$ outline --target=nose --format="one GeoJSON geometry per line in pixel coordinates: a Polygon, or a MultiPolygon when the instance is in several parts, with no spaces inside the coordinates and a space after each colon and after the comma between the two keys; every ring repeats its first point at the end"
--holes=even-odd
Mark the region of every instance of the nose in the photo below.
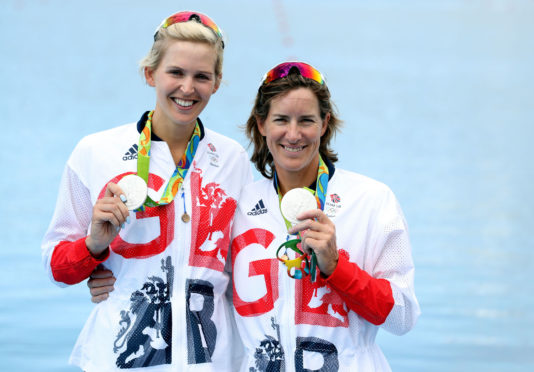
{"type": "Polygon", "coordinates": [[[287,128],[286,137],[286,138],[289,142],[290,143],[296,143],[300,140],[301,135],[298,124],[297,124],[296,120],[291,120],[287,128]]]}
{"type": "Polygon", "coordinates": [[[185,77],[182,81],[181,89],[182,91],[185,95],[189,95],[193,93],[194,91],[194,81],[192,77],[185,77]]]}

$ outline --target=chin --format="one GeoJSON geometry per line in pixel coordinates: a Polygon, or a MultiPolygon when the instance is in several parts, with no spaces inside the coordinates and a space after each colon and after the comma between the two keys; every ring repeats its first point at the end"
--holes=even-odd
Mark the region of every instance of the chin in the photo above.
{"type": "Polygon", "coordinates": [[[305,164],[304,162],[300,162],[296,165],[295,162],[288,163],[290,162],[283,162],[278,164],[277,169],[282,169],[286,171],[287,172],[299,172],[305,169],[306,169],[309,164],[310,163],[305,164]]]}
{"type": "Polygon", "coordinates": [[[181,115],[180,117],[175,118],[174,122],[178,125],[188,125],[195,121],[197,119],[197,115],[189,115],[185,116],[181,115]]]}

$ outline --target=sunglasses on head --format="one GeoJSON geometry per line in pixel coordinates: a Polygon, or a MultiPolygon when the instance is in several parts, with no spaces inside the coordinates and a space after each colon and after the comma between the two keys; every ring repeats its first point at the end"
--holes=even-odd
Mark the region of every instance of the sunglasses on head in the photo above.
{"type": "MultiPolygon", "coordinates": [[[[221,31],[214,21],[207,16],[203,14],[197,12],[189,11],[182,11],[170,16],[164,20],[157,29],[154,36],[155,41],[158,33],[161,28],[166,28],[174,24],[178,23],[187,22],[193,20],[211,29],[215,34],[218,38],[222,39],[223,36],[221,31]]],[[[224,42],[223,45],[224,48],[224,42]]]]}
{"type": "Polygon", "coordinates": [[[300,75],[304,77],[315,81],[322,85],[324,82],[324,78],[320,72],[310,65],[303,62],[286,62],[278,65],[269,71],[265,74],[262,80],[262,86],[285,77],[289,75],[291,72],[296,70],[300,75]]]}

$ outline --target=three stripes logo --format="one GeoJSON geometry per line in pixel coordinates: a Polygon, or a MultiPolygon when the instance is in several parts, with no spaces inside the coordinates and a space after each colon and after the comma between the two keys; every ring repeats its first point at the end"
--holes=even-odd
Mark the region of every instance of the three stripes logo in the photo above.
{"type": "Polygon", "coordinates": [[[134,144],[124,155],[122,159],[124,161],[130,160],[137,159],[138,155],[138,145],[136,144],[134,144]]]}
{"type": "Polygon", "coordinates": [[[262,199],[261,198],[252,210],[247,213],[247,215],[254,216],[264,214],[268,212],[267,208],[266,208],[262,199]]]}

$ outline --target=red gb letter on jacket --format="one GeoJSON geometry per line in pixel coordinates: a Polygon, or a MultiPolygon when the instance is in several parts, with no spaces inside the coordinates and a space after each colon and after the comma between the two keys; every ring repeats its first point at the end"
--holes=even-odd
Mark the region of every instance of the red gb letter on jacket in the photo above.
{"type": "Polygon", "coordinates": [[[318,275],[317,280],[312,284],[308,277],[295,281],[296,289],[296,312],[295,317],[296,324],[316,324],[328,327],[348,327],[348,308],[336,291],[328,286],[325,280],[318,275]]]}
{"type": "MultiPolygon", "coordinates": [[[[235,280],[233,282],[233,300],[236,311],[242,316],[252,316],[266,313],[274,308],[274,302],[279,298],[278,287],[278,261],[275,257],[271,259],[262,259],[250,262],[248,269],[248,277],[263,275],[267,293],[261,298],[252,302],[247,302],[241,299],[236,289],[235,280]]],[[[235,267],[236,258],[243,250],[251,245],[259,245],[265,249],[270,245],[274,238],[273,234],[266,230],[257,228],[249,230],[235,238],[232,243],[232,266],[235,267]]]]}
{"type": "MultiPolygon", "coordinates": [[[[134,217],[138,220],[147,219],[144,221],[138,221],[136,225],[136,235],[144,237],[155,235],[150,241],[142,242],[136,242],[128,241],[128,234],[123,231],[119,233],[125,235],[124,239],[119,235],[116,237],[110,245],[111,250],[125,258],[133,258],[140,259],[150,257],[160,253],[164,251],[172,241],[174,237],[174,202],[166,205],[153,208],[148,208],[143,212],[136,212],[134,217]],[[159,225],[159,231],[152,228],[159,225]]],[[[162,178],[153,174],[149,174],[148,184],[148,188],[158,191],[165,182],[162,178]]],[[[133,174],[133,172],[127,172],[116,177],[109,181],[115,183],[128,174],[133,174]]],[[[105,195],[105,186],[99,195],[99,199],[105,195]]]]}
{"type": "Polygon", "coordinates": [[[202,185],[201,170],[195,169],[191,174],[192,218],[191,251],[189,266],[204,267],[223,272],[228,252],[228,248],[230,240],[230,229],[237,203],[235,199],[227,196],[225,191],[216,183],[210,183],[202,185]]]}

